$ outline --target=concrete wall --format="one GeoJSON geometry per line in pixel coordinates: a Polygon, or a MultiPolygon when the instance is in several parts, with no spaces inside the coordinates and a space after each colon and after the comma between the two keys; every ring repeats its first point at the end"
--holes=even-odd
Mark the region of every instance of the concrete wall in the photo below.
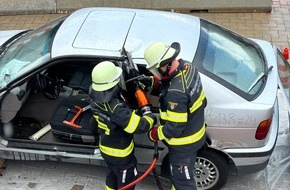
{"type": "Polygon", "coordinates": [[[80,0],[69,0],[70,2],[68,6],[67,0],[57,0],[57,10],[63,10],[67,9],[67,11],[73,10],[81,7],[98,6],[102,7],[106,6],[111,7],[122,7],[137,8],[152,9],[171,10],[173,9],[179,11],[197,11],[220,12],[270,12],[271,10],[272,0],[80,0]]]}
{"type": "Polygon", "coordinates": [[[0,15],[23,14],[48,13],[65,13],[73,11],[80,8],[87,7],[95,6],[104,7],[120,7],[137,8],[150,9],[169,10],[173,10],[183,12],[197,11],[220,12],[270,12],[271,10],[272,0],[0,0],[0,15]]]}

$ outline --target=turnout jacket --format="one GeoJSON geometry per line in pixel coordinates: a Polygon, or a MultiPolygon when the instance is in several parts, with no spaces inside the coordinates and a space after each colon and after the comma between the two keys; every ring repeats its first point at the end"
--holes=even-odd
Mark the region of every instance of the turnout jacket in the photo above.
{"type": "Polygon", "coordinates": [[[206,99],[199,74],[195,67],[190,63],[180,59],[180,64],[175,74],[168,79],[161,80],[160,103],[160,125],[157,131],[158,138],[164,142],[171,148],[182,151],[195,150],[199,149],[204,144],[205,136],[204,109],[206,105],[206,99]]]}
{"type": "Polygon", "coordinates": [[[148,114],[144,116],[140,116],[133,110],[128,107],[122,97],[118,91],[108,102],[98,102],[91,99],[90,105],[93,112],[94,117],[98,124],[98,131],[100,135],[99,147],[101,152],[102,157],[107,161],[113,164],[126,164],[130,162],[134,157],[134,147],[133,134],[144,133],[151,129],[155,121],[155,116],[152,114],[148,114]]]}

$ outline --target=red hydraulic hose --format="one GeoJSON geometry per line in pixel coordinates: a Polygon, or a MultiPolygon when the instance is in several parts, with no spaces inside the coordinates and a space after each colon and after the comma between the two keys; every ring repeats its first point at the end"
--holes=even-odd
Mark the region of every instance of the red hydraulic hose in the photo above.
{"type": "Polygon", "coordinates": [[[117,190],[125,190],[135,185],[140,182],[154,169],[158,158],[156,157],[154,157],[149,168],[146,171],[146,172],[134,181],[128,184],[127,185],[120,188],[117,190]]]}

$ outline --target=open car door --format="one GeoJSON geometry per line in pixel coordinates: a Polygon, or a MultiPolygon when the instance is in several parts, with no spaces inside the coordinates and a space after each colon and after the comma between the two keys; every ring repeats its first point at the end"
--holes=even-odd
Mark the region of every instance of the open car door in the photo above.
{"type": "Polygon", "coordinates": [[[283,99],[286,104],[288,111],[288,118],[290,115],[290,65],[288,61],[286,60],[289,60],[289,50],[285,48],[282,54],[279,50],[278,52],[277,61],[280,80],[278,80],[278,84],[283,97],[283,99]]]}

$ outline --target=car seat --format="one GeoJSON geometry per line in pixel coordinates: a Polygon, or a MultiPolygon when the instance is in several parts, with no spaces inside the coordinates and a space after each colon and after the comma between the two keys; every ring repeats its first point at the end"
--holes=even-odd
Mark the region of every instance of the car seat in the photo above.
{"type": "Polygon", "coordinates": [[[65,141],[69,141],[79,143],[90,143],[92,144],[98,142],[97,124],[95,120],[89,107],[89,100],[84,96],[73,96],[62,101],[59,105],[52,118],[51,123],[52,132],[55,137],[61,139],[65,141]]]}
{"type": "Polygon", "coordinates": [[[75,90],[79,90],[86,94],[89,92],[89,88],[92,82],[91,73],[94,66],[95,65],[91,65],[87,66],[84,66],[74,72],[72,76],[69,81],[68,86],[69,87],[75,90]]]}
{"type": "Polygon", "coordinates": [[[76,71],[71,78],[68,84],[69,87],[75,90],[80,90],[84,92],[84,93],[88,93],[89,91],[89,87],[91,84],[92,83],[91,74],[90,72],[82,71],[76,71]]]}

